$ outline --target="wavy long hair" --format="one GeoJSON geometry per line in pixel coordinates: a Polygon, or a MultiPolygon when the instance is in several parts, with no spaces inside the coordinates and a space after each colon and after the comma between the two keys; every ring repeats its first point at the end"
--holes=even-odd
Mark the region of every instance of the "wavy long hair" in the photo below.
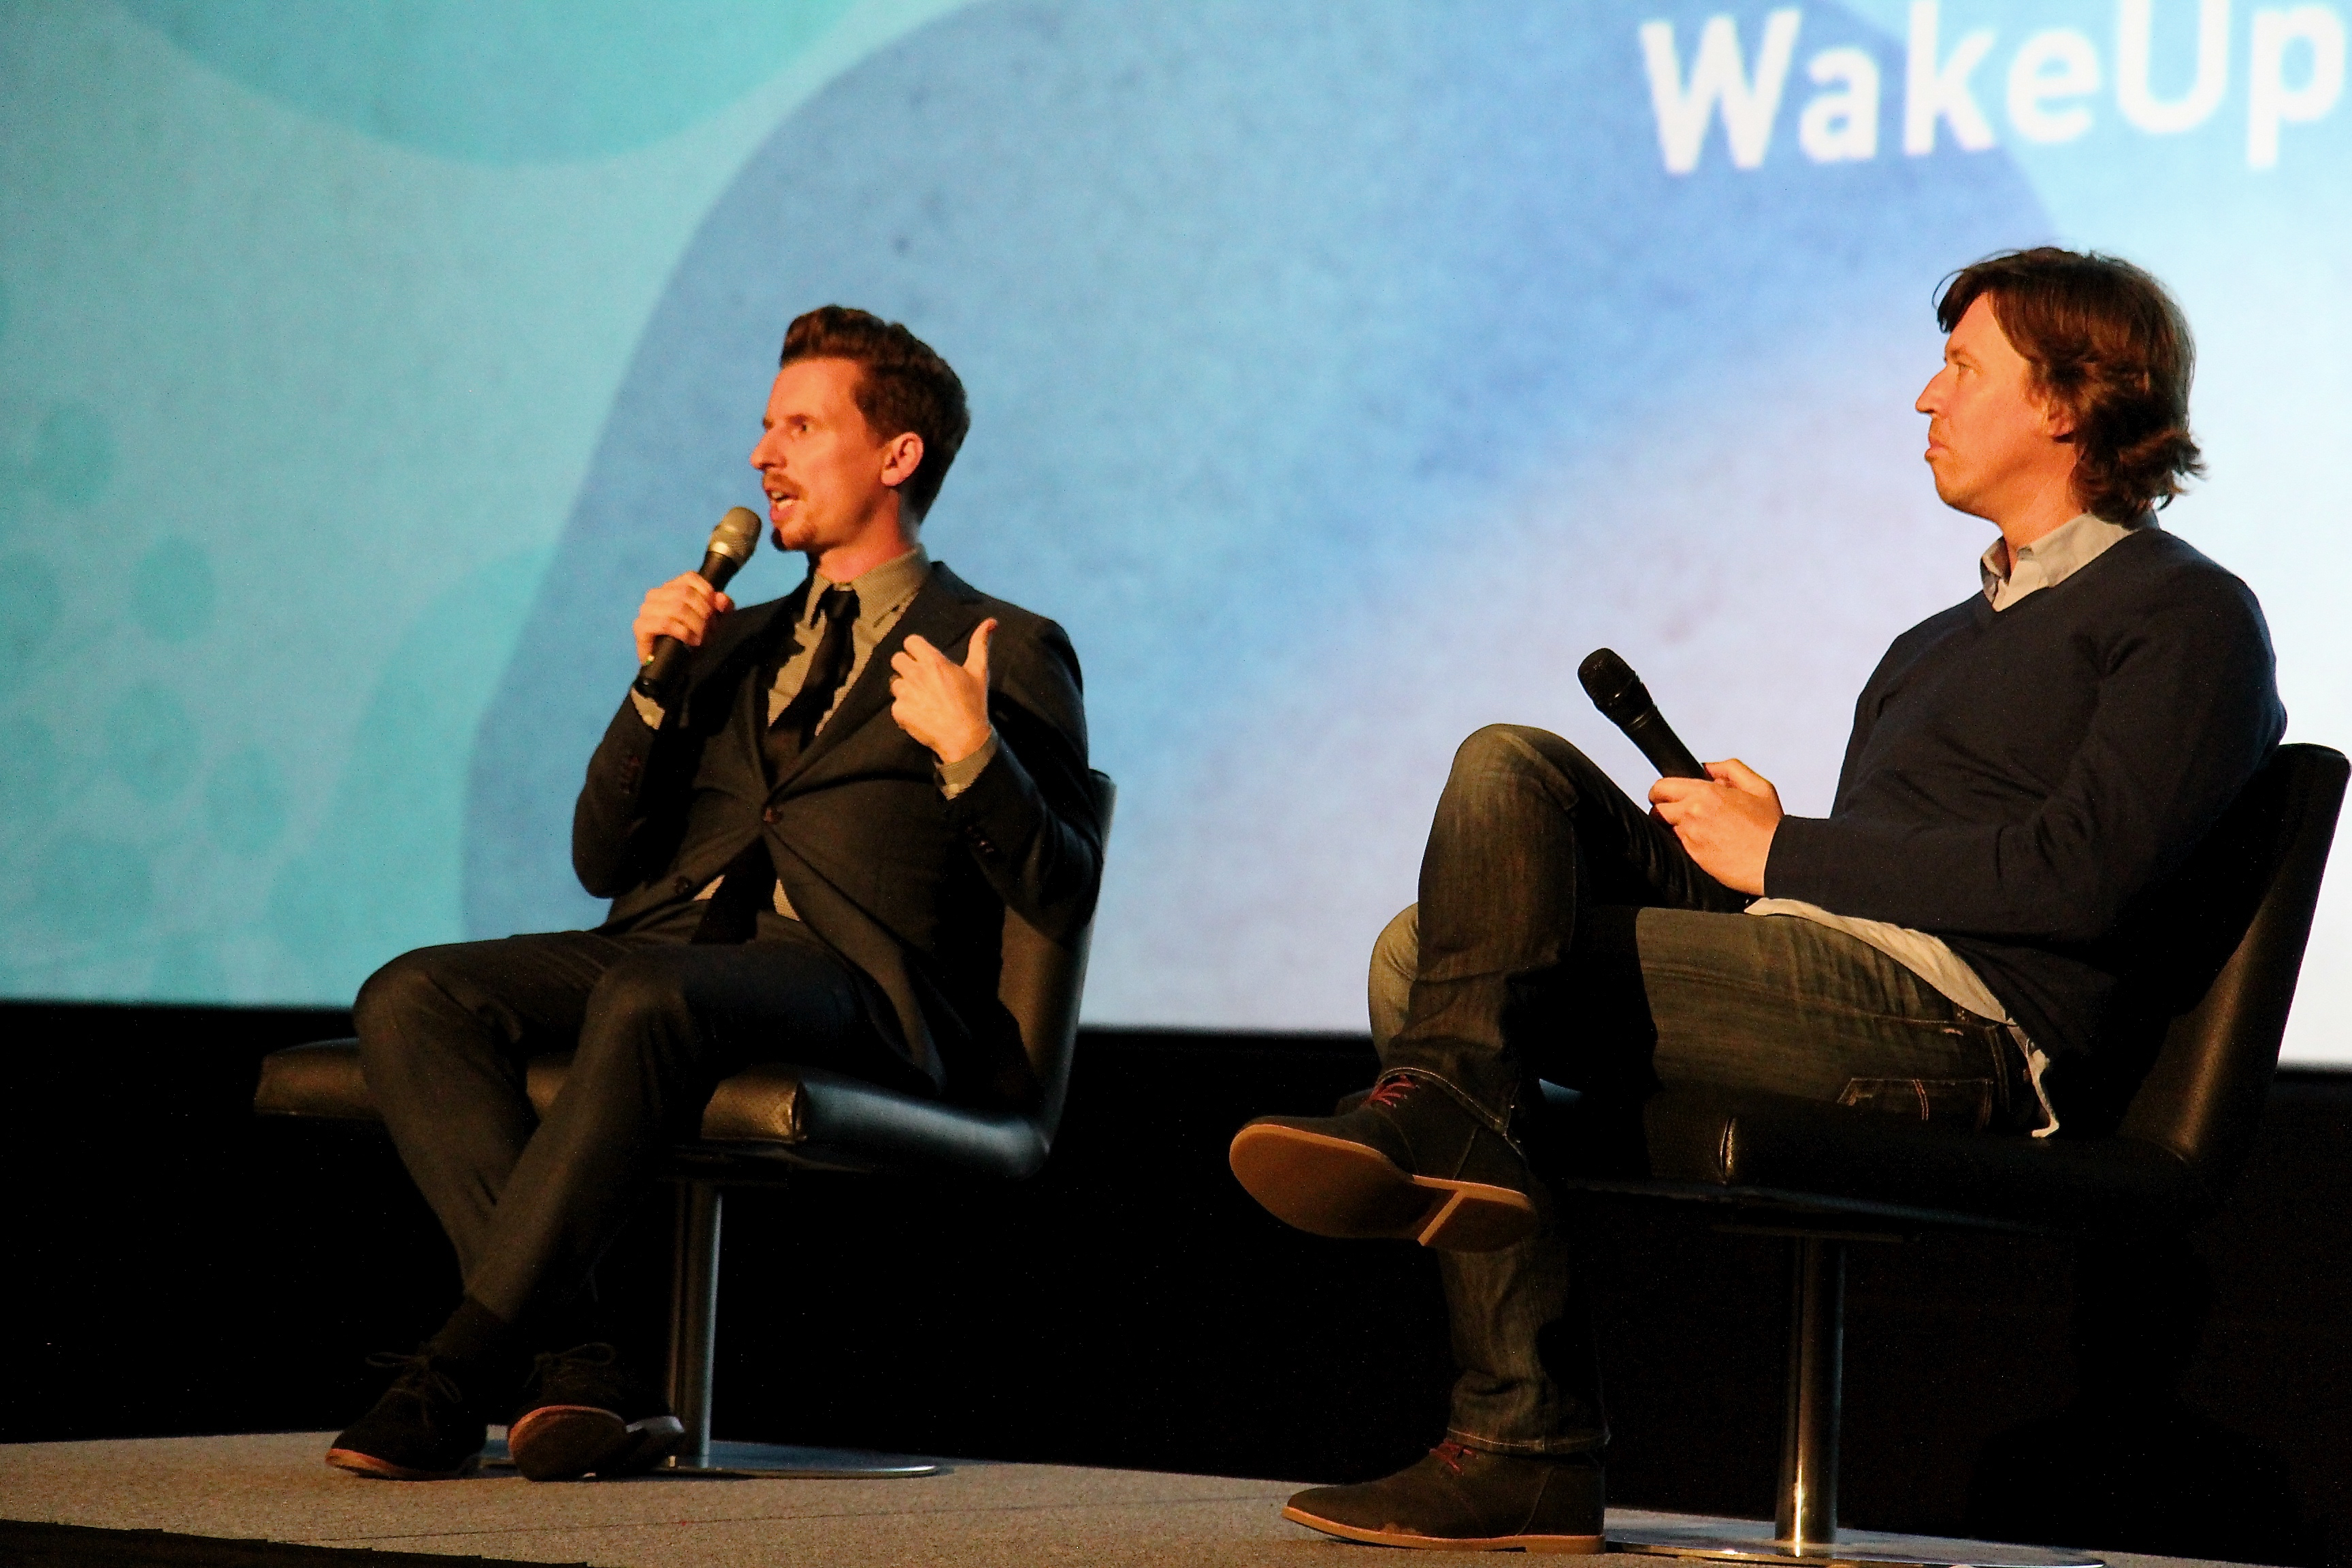
{"type": "Polygon", "coordinates": [[[2077,458],[2073,484],[2086,509],[2109,521],[2126,524],[2181,494],[2185,479],[2204,473],[2202,456],[2189,426],[2189,395],[2194,370],[2195,345],[2184,316],[2162,285],[2147,271],[2117,258],[2046,247],[1994,255],[1950,276],[1937,299],[1937,318],[1948,334],[1978,298],[1986,298],[2005,337],[2031,366],[2038,390],[2071,418],[2077,458]]]}

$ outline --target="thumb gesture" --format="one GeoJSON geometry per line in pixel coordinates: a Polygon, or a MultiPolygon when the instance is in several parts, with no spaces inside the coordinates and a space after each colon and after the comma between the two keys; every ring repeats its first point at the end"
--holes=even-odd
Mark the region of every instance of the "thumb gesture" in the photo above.
{"type": "Polygon", "coordinates": [[[909,635],[891,661],[892,717],[901,729],[937,755],[942,764],[950,764],[976,752],[985,742],[992,729],[987,708],[990,637],[999,623],[989,618],[973,630],[963,664],[952,663],[936,646],[919,635],[909,635]]]}
{"type": "Polygon", "coordinates": [[[987,689],[989,671],[989,647],[998,623],[993,617],[982,621],[971,634],[963,668],[966,673],[972,678],[983,694],[987,689]]]}

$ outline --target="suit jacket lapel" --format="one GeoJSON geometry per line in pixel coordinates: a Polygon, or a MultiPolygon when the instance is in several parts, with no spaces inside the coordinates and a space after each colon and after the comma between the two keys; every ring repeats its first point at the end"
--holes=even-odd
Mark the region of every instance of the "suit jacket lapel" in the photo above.
{"type": "Polygon", "coordinates": [[[805,601],[807,584],[805,580],[800,588],[784,598],[737,613],[721,620],[716,635],[698,651],[695,684],[697,691],[725,688],[743,673],[740,668],[742,660],[756,660],[778,637],[787,634],[805,601]]]}
{"type": "Polygon", "coordinates": [[[700,651],[709,660],[708,672],[699,676],[691,702],[709,700],[702,694],[726,698],[726,712],[706,714],[698,708],[688,717],[697,722],[736,731],[736,742],[750,781],[764,781],[765,764],[761,749],[761,727],[765,718],[764,693],[751,689],[758,687],[756,666],[780,637],[788,635],[805,600],[807,586],[805,580],[799,590],[784,598],[725,618],[719,635],[700,651]]]}
{"type": "Polygon", "coordinates": [[[800,778],[848,736],[886,712],[890,703],[891,659],[910,635],[919,635],[944,650],[967,636],[981,618],[978,595],[941,565],[935,564],[931,574],[872,655],[831,716],[777,786],[779,790],[800,778]]]}

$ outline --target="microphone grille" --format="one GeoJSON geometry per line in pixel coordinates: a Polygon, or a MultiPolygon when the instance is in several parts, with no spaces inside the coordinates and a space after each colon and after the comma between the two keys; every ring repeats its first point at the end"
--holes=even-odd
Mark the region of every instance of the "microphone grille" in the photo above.
{"type": "Polygon", "coordinates": [[[1605,704],[1606,700],[1634,682],[1636,679],[1624,659],[1612,649],[1604,647],[1594,650],[1583,660],[1578,670],[1579,679],[1596,704],[1605,704]]]}
{"type": "Polygon", "coordinates": [[[1635,715],[1645,704],[1646,695],[1638,678],[1622,658],[1608,647],[1601,647],[1591,653],[1579,668],[1578,676],[1592,702],[1606,716],[1620,724],[1635,715]]]}
{"type": "Polygon", "coordinates": [[[748,562],[756,550],[761,530],[761,522],[757,514],[745,507],[739,506],[731,509],[722,517],[709,539],[708,550],[711,552],[727,556],[740,563],[748,562]]]}

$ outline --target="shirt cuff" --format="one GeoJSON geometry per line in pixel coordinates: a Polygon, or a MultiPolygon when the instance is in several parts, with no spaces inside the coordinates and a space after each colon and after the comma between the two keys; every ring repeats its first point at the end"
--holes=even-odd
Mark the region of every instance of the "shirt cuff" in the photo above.
{"type": "Polygon", "coordinates": [[[640,717],[650,728],[660,730],[667,713],[662,706],[632,687],[629,693],[631,700],[640,717]]]}
{"type": "Polygon", "coordinates": [[[1000,742],[992,726],[982,745],[967,756],[952,763],[938,765],[936,771],[944,798],[953,799],[971,786],[997,754],[1000,742]]]}

